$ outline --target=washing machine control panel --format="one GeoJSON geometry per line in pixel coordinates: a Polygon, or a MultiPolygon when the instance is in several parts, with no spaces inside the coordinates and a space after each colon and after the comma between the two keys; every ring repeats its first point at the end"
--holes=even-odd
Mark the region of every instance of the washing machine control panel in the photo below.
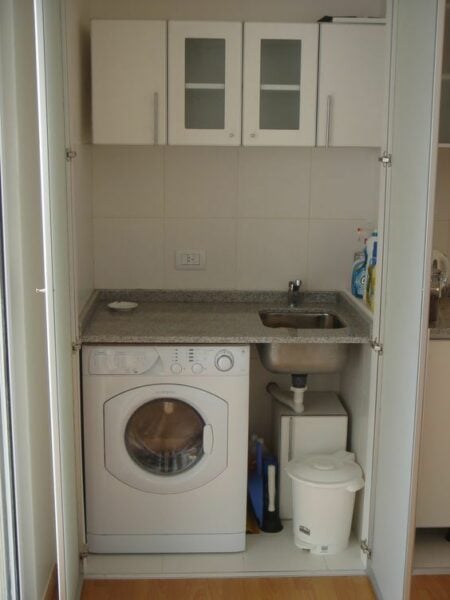
{"type": "Polygon", "coordinates": [[[194,376],[228,376],[247,375],[249,371],[249,346],[115,346],[99,347],[93,346],[83,349],[83,373],[93,375],[143,375],[179,377],[194,376]]]}

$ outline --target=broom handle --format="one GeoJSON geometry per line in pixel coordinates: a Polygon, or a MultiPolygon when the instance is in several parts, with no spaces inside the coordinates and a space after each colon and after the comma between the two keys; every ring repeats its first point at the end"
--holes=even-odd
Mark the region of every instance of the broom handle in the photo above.
{"type": "Polygon", "coordinates": [[[275,465],[268,465],[267,469],[268,483],[268,512],[275,512],[275,492],[276,494],[275,481],[276,469],[275,465]]]}

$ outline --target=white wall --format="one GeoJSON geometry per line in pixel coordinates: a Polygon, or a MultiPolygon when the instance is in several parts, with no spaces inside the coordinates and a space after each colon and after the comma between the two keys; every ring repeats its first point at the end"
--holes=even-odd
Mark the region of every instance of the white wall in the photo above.
{"type": "Polygon", "coordinates": [[[375,221],[378,196],[378,166],[376,149],[331,149],[287,148],[111,147],[93,146],[93,175],[95,288],[148,288],[285,289],[289,279],[300,277],[309,289],[348,288],[354,251],[360,248],[356,228],[375,221]],[[207,269],[203,271],[176,271],[174,254],[177,250],[204,249],[207,255],[207,269]]]}
{"type": "Polygon", "coordinates": [[[225,2],[221,0],[126,0],[91,0],[91,18],[106,18],[179,19],[183,20],[192,19],[208,20],[275,21],[297,21],[301,22],[316,21],[325,15],[344,16],[364,16],[381,17],[385,15],[385,0],[229,0],[225,2]]]}
{"type": "Polygon", "coordinates": [[[1,78],[0,93],[2,128],[2,162],[4,227],[6,234],[6,284],[11,390],[13,410],[13,428],[21,597],[28,600],[41,600],[52,567],[56,560],[55,543],[47,370],[44,298],[34,290],[43,287],[43,267],[37,136],[35,74],[34,65],[33,3],[29,0],[6,0],[0,4],[1,78]]]}

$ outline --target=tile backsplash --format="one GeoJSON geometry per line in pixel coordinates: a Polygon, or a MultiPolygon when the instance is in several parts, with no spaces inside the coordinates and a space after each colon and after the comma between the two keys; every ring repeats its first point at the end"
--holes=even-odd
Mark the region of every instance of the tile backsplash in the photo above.
{"type": "Polygon", "coordinates": [[[113,147],[93,146],[93,191],[95,288],[286,289],[288,279],[300,277],[308,289],[348,288],[353,254],[359,248],[356,227],[376,222],[378,201],[378,149],[171,147],[113,147]],[[206,270],[181,271],[175,269],[175,251],[204,249],[206,253],[206,270]]]}

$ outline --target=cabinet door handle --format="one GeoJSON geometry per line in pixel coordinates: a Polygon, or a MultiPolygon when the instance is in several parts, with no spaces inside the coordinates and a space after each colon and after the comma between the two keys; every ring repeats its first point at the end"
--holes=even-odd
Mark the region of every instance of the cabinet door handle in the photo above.
{"type": "Polygon", "coordinates": [[[158,92],[154,92],[153,99],[154,100],[153,105],[153,121],[154,119],[153,127],[154,131],[153,132],[153,137],[154,145],[157,145],[159,140],[158,132],[159,126],[159,94],[158,92]]]}
{"type": "Polygon", "coordinates": [[[331,94],[327,96],[326,109],[326,123],[325,142],[325,146],[329,148],[330,142],[330,131],[331,127],[332,109],[332,102],[333,98],[331,94]]]}

